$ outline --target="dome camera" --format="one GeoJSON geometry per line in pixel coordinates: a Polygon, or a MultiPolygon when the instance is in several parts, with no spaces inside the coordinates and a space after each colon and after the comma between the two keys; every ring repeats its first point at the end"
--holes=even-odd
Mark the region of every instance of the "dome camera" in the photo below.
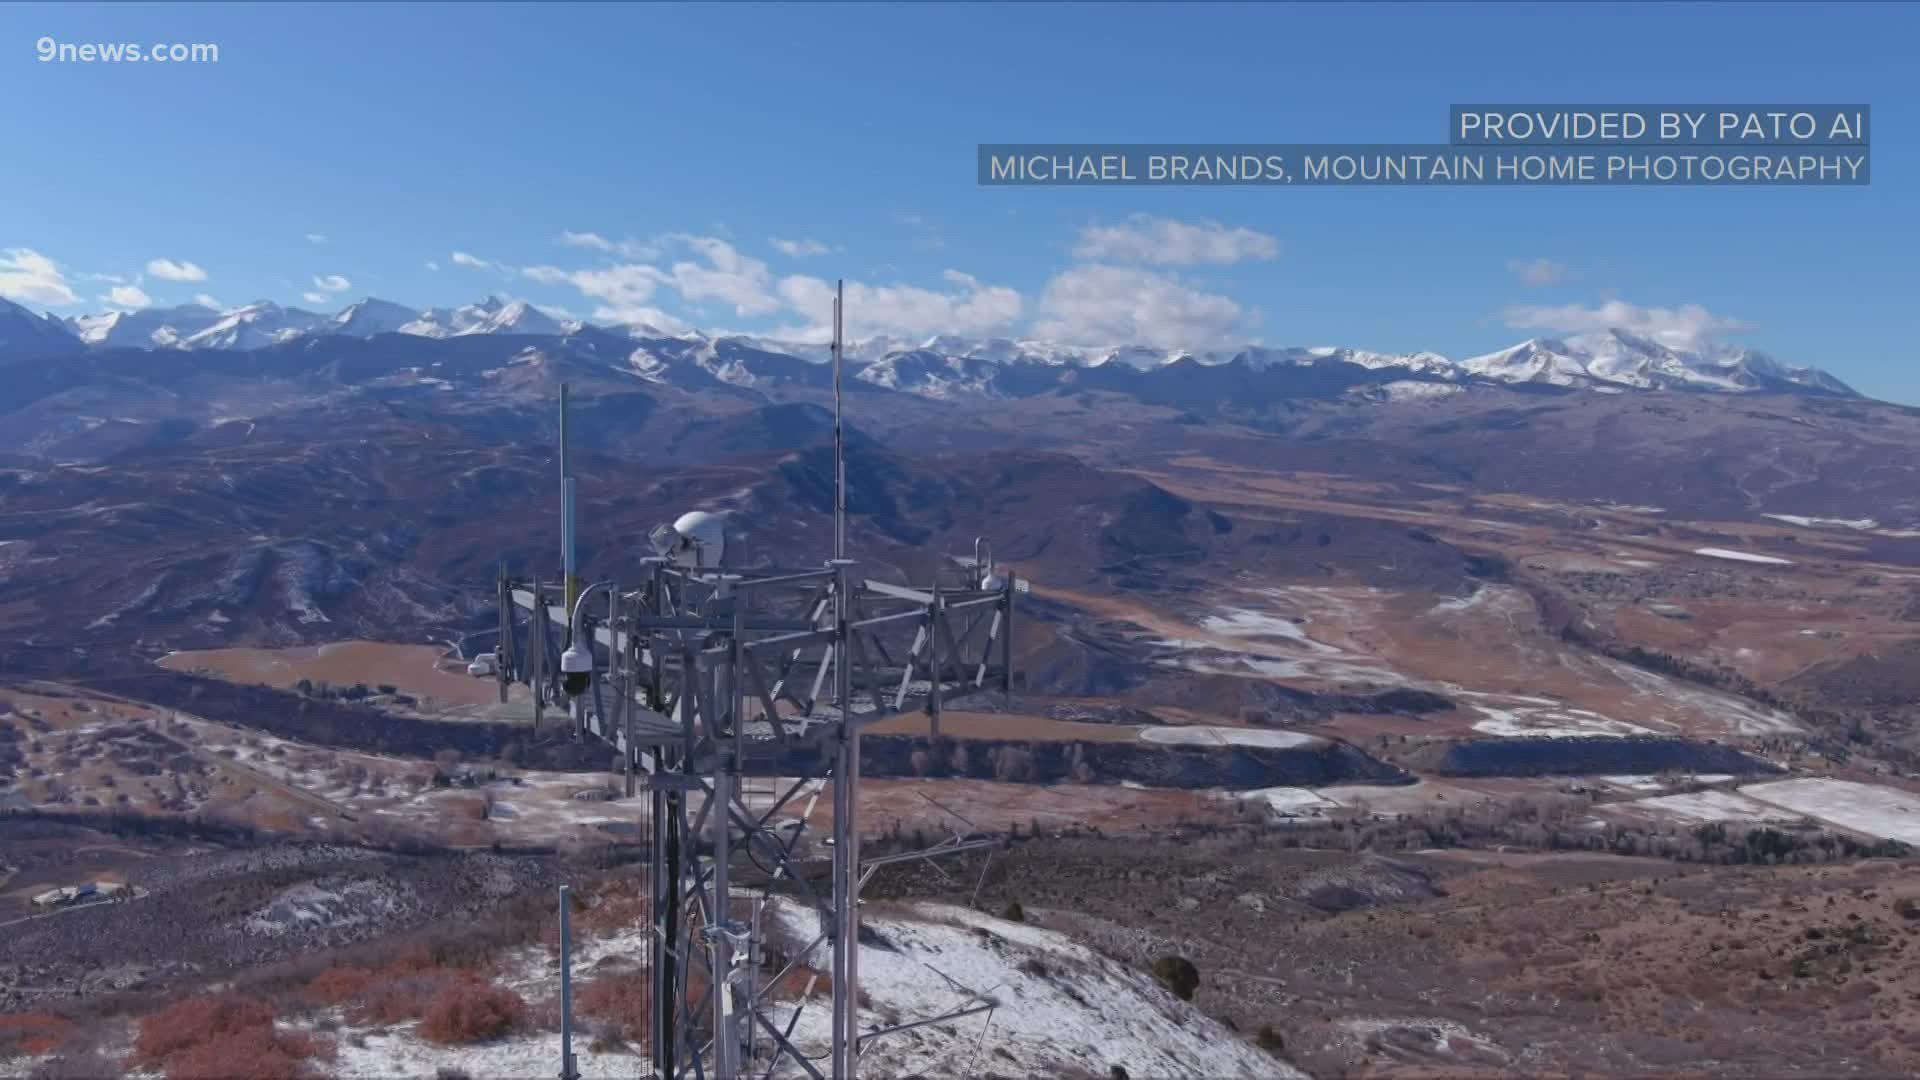
{"type": "Polygon", "coordinates": [[[593,664],[592,653],[577,643],[563,652],[561,658],[562,688],[570,696],[576,697],[584,693],[589,686],[593,664]]]}

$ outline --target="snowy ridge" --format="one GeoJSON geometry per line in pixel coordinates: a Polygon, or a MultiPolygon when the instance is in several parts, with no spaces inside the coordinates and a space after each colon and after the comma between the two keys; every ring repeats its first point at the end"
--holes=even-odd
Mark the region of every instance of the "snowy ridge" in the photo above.
{"type": "MultiPolygon", "coordinates": [[[[879,336],[849,344],[844,354],[854,377],[870,384],[933,398],[1013,396],[1069,368],[1178,377],[1214,369],[1259,373],[1306,371],[1394,386],[1375,399],[1400,400],[1430,395],[1416,387],[1545,386],[1608,393],[1651,390],[1722,392],[1795,391],[1858,397],[1848,385],[1817,368],[1788,365],[1754,349],[1714,343],[1683,347],[1618,329],[1567,338],[1534,338],[1498,351],[1457,361],[1433,352],[1389,353],[1342,346],[1286,347],[1251,345],[1235,349],[1195,350],[1128,343],[1092,347],[1023,339],[938,335],[918,340],[879,336]]],[[[0,300],[0,345],[46,352],[68,339],[85,346],[151,349],[255,349],[322,334],[366,338],[389,332],[437,339],[492,334],[569,338],[591,329],[611,330],[639,344],[653,359],[631,365],[640,370],[690,362],[721,382],[750,386],[771,378],[805,378],[805,367],[829,360],[826,344],[739,335],[671,334],[643,324],[601,328],[556,317],[525,301],[494,298],[458,307],[417,309],[368,296],[329,316],[263,301],[223,311],[197,305],[108,312],[56,320],[0,300]],[[779,365],[791,366],[791,377],[773,371],[779,365]]]]}

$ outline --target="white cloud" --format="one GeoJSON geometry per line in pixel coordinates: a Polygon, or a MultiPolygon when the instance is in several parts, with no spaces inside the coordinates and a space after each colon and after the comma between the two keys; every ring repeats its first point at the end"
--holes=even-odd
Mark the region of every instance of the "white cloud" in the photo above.
{"type": "Polygon", "coordinates": [[[307,291],[302,294],[302,297],[306,302],[318,305],[322,305],[330,303],[332,298],[325,293],[316,291],[307,291]]]}
{"type": "Polygon", "coordinates": [[[599,301],[591,316],[594,320],[616,323],[644,322],[668,330],[670,321],[676,331],[683,326],[649,303],[658,288],[661,275],[656,268],[642,265],[620,265],[604,268],[570,271],[551,266],[526,267],[523,273],[534,281],[547,285],[570,284],[588,297],[599,301]]]}
{"type": "Polygon", "coordinates": [[[0,297],[48,306],[60,306],[78,303],[80,299],[73,291],[59,267],[50,259],[28,248],[9,248],[0,253],[0,297]]]}
{"type": "Polygon", "coordinates": [[[352,287],[350,280],[338,274],[331,274],[327,275],[317,275],[312,280],[317,289],[326,293],[333,293],[342,292],[352,287]]]}
{"type": "Polygon", "coordinates": [[[219,309],[225,307],[217,299],[206,293],[199,293],[194,296],[194,302],[202,306],[210,308],[219,309]]]}
{"type": "Polygon", "coordinates": [[[1510,305],[1503,313],[1506,325],[1515,329],[1533,329],[1568,334],[1620,329],[1675,347],[1691,347],[1720,334],[1744,331],[1751,326],[1742,320],[1713,314],[1698,304],[1686,304],[1674,308],[1644,307],[1620,300],[1612,300],[1594,307],[1572,304],[1557,306],[1510,305]]]}
{"type": "Polygon", "coordinates": [[[811,239],[796,240],[777,238],[770,238],[770,243],[776,250],[790,257],[799,258],[827,254],[832,250],[828,245],[811,239]]]}
{"type": "Polygon", "coordinates": [[[773,280],[766,263],[740,254],[732,245],[717,237],[683,236],[674,237],[706,258],[706,265],[685,260],[674,263],[662,279],[662,284],[671,284],[687,301],[717,300],[732,305],[737,316],[748,317],[770,314],[780,309],[781,301],[773,293],[773,280]]]}
{"type": "Polygon", "coordinates": [[[439,263],[433,260],[426,260],[425,265],[428,270],[433,271],[438,271],[440,267],[439,263]]]}
{"type": "Polygon", "coordinates": [[[309,242],[315,244],[324,244],[328,242],[328,238],[325,234],[314,232],[305,233],[305,239],[309,242]]]}
{"type": "Polygon", "coordinates": [[[627,240],[616,242],[594,232],[563,231],[557,238],[558,242],[565,246],[587,249],[610,254],[617,254],[625,258],[639,260],[651,260],[659,258],[662,253],[660,246],[655,243],[627,240]]]}
{"type": "Polygon", "coordinates": [[[1506,264],[1508,271],[1527,287],[1543,287],[1553,285],[1565,279],[1568,269],[1565,264],[1548,258],[1529,259],[1511,259],[1506,264]]]}
{"type": "Polygon", "coordinates": [[[1166,265],[1229,264],[1247,260],[1268,260],[1278,257],[1279,243],[1273,236],[1245,228],[1232,228],[1207,220],[1191,223],[1136,213],[1123,224],[1107,226],[1094,225],[1083,228],[1073,252],[1080,259],[1146,263],[1166,265]]]}
{"type": "Polygon", "coordinates": [[[121,285],[115,287],[99,299],[117,307],[130,308],[142,308],[151,306],[153,300],[141,289],[135,285],[121,285]]]}
{"type": "MultiPolygon", "coordinates": [[[[522,275],[545,286],[569,285],[598,302],[589,317],[606,322],[643,322],[674,332],[687,326],[658,307],[662,294],[676,294],[679,301],[695,311],[702,302],[728,306],[736,317],[757,318],[784,312],[798,318],[776,334],[823,341],[829,332],[832,284],[815,276],[793,275],[776,280],[765,262],[742,254],[733,245],[718,237],[678,234],[663,238],[663,242],[692,251],[696,255],[664,267],[639,261],[578,270],[543,264],[520,269],[522,275]]],[[[1023,315],[1023,298],[1011,287],[985,285],[970,275],[950,270],[944,275],[949,289],[930,289],[907,285],[876,286],[858,282],[847,283],[847,324],[849,333],[862,337],[877,334],[989,333],[1006,331],[1023,315]]]]}
{"type": "Polygon", "coordinates": [[[1194,291],[1170,275],[1137,268],[1092,264],[1072,268],[1049,280],[1039,304],[1041,319],[1034,329],[1039,335],[1068,343],[1094,346],[1135,343],[1164,348],[1213,348],[1240,344],[1256,319],[1228,297],[1194,291]]]}
{"type": "Polygon", "coordinates": [[[149,261],[145,268],[147,273],[161,280],[177,282],[198,282],[206,280],[207,274],[202,268],[192,262],[184,261],[178,262],[163,258],[157,258],[149,261]]]}
{"type": "Polygon", "coordinates": [[[558,242],[565,246],[585,248],[606,252],[613,252],[617,245],[596,233],[586,232],[563,231],[558,238],[558,242]]]}
{"type": "Polygon", "coordinates": [[[489,261],[462,251],[456,251],[451,254],[451,261],[454,265],[476,269],[488,269],[494,265],[489,261]]]}
{"type": "MultiPolygon", "coordinates": [[[[985,285],[972,276],[949,270],[944,276],[954,290],[940,291],[909,285],[872,285],[855,281],[846,282],[845,330],[849,337],[862,338],[880,335],[920,336],[944,333],[982,335],[1006,332],[1022,317],[1025,302],[1018,291],[1010,287],[985,285]]],[[[780,280],[779,292],[789,309],[811,321],[777,331],[775,335],[807,341],[823,341],[830,338],[833,283],[815,277],[793,274],[780,280]]]]}

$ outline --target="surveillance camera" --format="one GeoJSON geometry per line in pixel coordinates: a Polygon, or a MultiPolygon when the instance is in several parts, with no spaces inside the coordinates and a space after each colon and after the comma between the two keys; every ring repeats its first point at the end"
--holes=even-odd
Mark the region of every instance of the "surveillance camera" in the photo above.
{"type": "Polygon", "coordinates": [[[593,659],[590,651],[576,644],[564,651],[561,657],[562,688],[570,696],[578,696],[584,693],[589,686],[593,664],[593,659]]]}

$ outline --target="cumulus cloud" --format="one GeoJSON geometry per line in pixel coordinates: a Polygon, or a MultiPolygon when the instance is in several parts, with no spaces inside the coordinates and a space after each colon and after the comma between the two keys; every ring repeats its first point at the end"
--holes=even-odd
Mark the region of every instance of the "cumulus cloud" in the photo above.
{"type": "Polygon", "coordinates": [[[198,282],[206,280],[207,275],[203,268],[189,261],[175,261],[163,258],[156,258],[147,263],[146,272],[157,279],[176,282],[198,282]]]}
{"type": "Polygon", "coordinates": [[[563,231],[556,240],[564,246],[586,249],[637,260],[651,260],[659,258],[662,253],[660,244],[630,240],[614,241],[594,232],[563,231]]]}
{"type": "Polygon", "coordinates": [[[1041,318],[1034,330],[1042,336],[1074,344],[1099,346],[1138,342],[1161,348],[1222,348],[1243,342],[1247,331],[1257,321],[1228,297],[1195,291],[1171,275],[1139,268],[1092,264],[1071,268],[1048,281],[1039,304],[1041,318]]]}
{"type": "Polygon", "coordinates": [[[437,272],[440,268],[440,266],[438,262],[434,260],[426,260],[425,265],[428,270],[437,272]]]}
{"type": "Polygon", "coordinates": [[[454,251],[451,255],[451,261],[454,265],[476,269],[487,269],[492,268],[494,263],[463,251],[454,251]]]}
{"type": "MultiPolygon", "coordinates": [[[[983,335],[1007,332],[1024,313],[1024,299],[1015,288],[985,284],[968,274],[949,270],[944,276],[951,289],[938,290],[903,284],[875,285],[854,281],[846,282],[845,330],[849,337],[860,338],[882,335],[918,336],[944,333],[983,335]]],[[[810,321],[776,331],[778,335],[805,341],[824,341],[830,339],[833,284],[817,277],[793,275],[781,279],[778,287],[781,298],[793,312],[810,321]]]]}
{"type": "Polygon", "coordinates": [[[1508,307],[1502,315],[1509,328],[1570,334],[1619,329],[1674,347],[1691,347],[1718,335],[1750,329],[1750,324],[1738,319],[1714,314],[1698,304],[1687,304],[1672,308],[1644,307],[1621,300],[1613,300],[1592,307],[1575,304],[1556,306],[1518,305],[1508,307]]]}
{"type": "Polygon", "coordinates": [[[1513,259],[1507,262],[1507,268],[1523,285],[1534,288],[1549,286],[1564,280],[1567,274],[1566,264],[1547,258],[1513,259]]]}
{"type": "Polygon", "coordinates": [[[221,309],[223,306],[218,300],[209,294],[205,293],[199,293],[194,296],[194,302],[204,307],[216,309],[221,309]]]}
{"type": "Polygon", "coordinates": [[[586,232],[563,231],[558,238],[559,243],[566,246],[584,248],[606,252],[615,251],[615,244],[596,233],[586,232]]]}
{"type": "Polygon", "coordinates": [[[318,305],[323,305],[331,302],[332,298],[323,292],[313,291],[307,291],[302,294],[302,297],[306,302],[318,305]]]}
{"type": "Polygon", "coordinates": [[[121,285],[115,287],[99,299],[116,307],[135,309],[151,306],[152,300],[145,292],[136,285],[121,285]]]}
{"type": "Polygon", "coordinates": [[[803,239],[797,240],[777,238],[770,238],[769,242],[778,251],[787,256],[797,258],[828,254],[832,250],[828,245],[811,239],[803,239]]]}
{"type": "Polygon", "coordinates": [[[1114,262],[1134,262],[1167,265],[1230,264],[1247,260],[1270,260],[1277,257],[1280,243],[1273,236],[1245,228],[1231,228],[1212,221],[1187,222],[1137,213],[1121,224],[1108,226],[1092,225],[1083,228],[1073,251],[1076,258],[1114,262]]]}
{"type": "Polygon", "coordinates": [[[549,264],[524,268],[521,273],[533,281],[547,285],[570,285],[598,303],[590,316],[597,321],[617,323],[644,323],[676,332],[686,327],[651,303],[661,281],[661,273],[657,268],[643,265],[625,265],[569,271],[549,264]]]}
{"type": "Polygon", "coordinates": [[[352,287],[350,280],[338,274],[331,274],[327,275],[316,275],[312,280],[316,288],[323,293],[333,293],[342,292],[352,287]]]}
{"type": "Polygon", "coordinates": [[[325,234],[314,232],[305,233],[305,239],[309,242],[315,244],[324,244],[328,242],[328,238],[325,234]]]}
{"type": "Polygon", "coordinates": [[[10,248],[0,252],[0,297],[47,306],[61,306],[79,303],[79,298],[55,262],[31,249],[23,248],[10,248]]]}
{"type": "Polygon", "coordinates": [[[706,262],[686,260],[674,262],[662,279],[662,284],[670,284],[688,301],[716,300],[731,305],[738,316],[751,317],[770,314],[781,309],[782,302],[773,292],[773,278],[765,262],[741,254],[730,244],[719,238],[683,235],[674,238],[699,254],[706,262]]]}

